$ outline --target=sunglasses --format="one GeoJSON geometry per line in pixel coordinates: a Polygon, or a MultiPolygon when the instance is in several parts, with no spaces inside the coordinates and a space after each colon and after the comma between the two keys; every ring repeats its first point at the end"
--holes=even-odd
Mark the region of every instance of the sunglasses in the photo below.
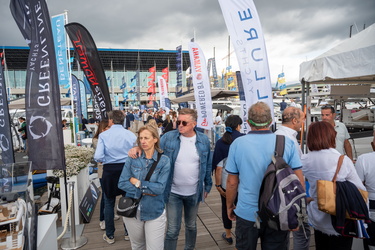
{"type": "Polygon", "coordinates": [[[176,125],[181,125],[182,124],[184,126],[188,126],[186,125],[190,122],[185,121],[181,121],[179,120],[175,122],[178,124],[176,125]]]}

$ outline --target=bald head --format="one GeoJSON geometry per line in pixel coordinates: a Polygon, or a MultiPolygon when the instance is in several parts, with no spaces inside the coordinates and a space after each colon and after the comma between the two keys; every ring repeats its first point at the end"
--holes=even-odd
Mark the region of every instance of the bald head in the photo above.
{"type": "Polygon", "coordinates": [[[285,109],[282,114],[282,125],[293,129],[297,131],[298,131],[301,129],[305,116],[301,109],[294,107],[289,107],[285,109]]]}

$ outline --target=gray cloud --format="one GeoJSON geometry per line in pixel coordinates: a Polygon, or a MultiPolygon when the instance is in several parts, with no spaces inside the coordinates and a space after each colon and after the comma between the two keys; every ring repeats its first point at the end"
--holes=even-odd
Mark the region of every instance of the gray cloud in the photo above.
{"type": "MultiPolygon", "coordinates": [[[[173,49],[182,43],[185,50],[187,43],[195,32],[198,42],[206,52],[206,58],[212,56],[212,48],[215,47],[218,59],[218,65],[226,63],[220,59],[227,54],[227,31],[219,4],[217,0],[191,0],[187,1],[173,0],[144,0],[140,1],[128,0],[92,0],[88,1],[80,0],[47,0],[50,15],[57,15],[68,9],[69,22],[79,22],[88,29],[99,47],[106,47],[132,49],[173,49]]],[[[280,69],[281,61],[293,61],[293,66],[286,63],[285,68],[293,68],[293,72],[289,79],[297,79],[298,66],[304,54],[324,50],[349,36],[349,27],[356,24],[360,31],[365,23],[368,26],[375,23],[375,0],[317,0],[313,1],[303,0],[254,0],[259,14],[267,44],[268,54],[272,79],[280,69]]],[[[9,1],[2,0],[0,4],[0,46],[25,46],[22,36],[11,15],[9,8],[9,1]]],[[[353,34],[357,33],[356,27],[353,27],[353,34]]],[[[231,61],[235,61],[234,54],[231,61]]]]}

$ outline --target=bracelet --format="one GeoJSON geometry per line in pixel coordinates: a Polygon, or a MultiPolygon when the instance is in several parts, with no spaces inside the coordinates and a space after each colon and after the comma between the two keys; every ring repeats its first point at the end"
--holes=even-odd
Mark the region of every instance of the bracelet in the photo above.
{"type": "Polygon", "coordinates": [[[222,187],[221,183],[220,185],[215,185],[215,187],[217,187],[218,189],[218,187],[222,188],[222,187]]]}

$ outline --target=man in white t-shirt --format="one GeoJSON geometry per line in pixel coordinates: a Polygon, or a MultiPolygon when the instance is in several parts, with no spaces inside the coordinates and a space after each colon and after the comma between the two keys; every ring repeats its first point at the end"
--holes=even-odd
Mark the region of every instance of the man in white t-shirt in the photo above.
{"type": "MultiPolygon", "coordinates": [[[[177,120],[178,129],[167,132],[161,137],[160,146],[166,156],[170,157],[171,165],[170,176],[164,192],[165,196],[167,215],[167,228],[164,249],[169,250],[175,250],[177,247],[177,242],[181,226],[182,218],[182,211],[184,211],[185,232],[185,245],[184,249],[195,249],[197,232],[196,219],[199,206],[199,202],[204,201],[211,189],[212,185],[212,161],[210,158],[210,141],[206,135],[196,130],[197,120],[197,113],[194,109],[185,108],[180,110],[177,120]]],[[[129,156],[134,158],[141,151],[136,149],[129,151],[129,156]]]]}
{"type": "Polygon", "coordinates": [[[221,125],[223,121],[221,116],[221,112],[220,114],[219,112],[215,118],[215,123],[214,121],[215,125],[221,125]]]}
{"type": "Polygon", "coordinates": [[[330,106],[331,105],[326,105],[321,108],[321,114],[322,120],[329,123],[333,126],[334,126],[336,133],[337,131],[336,140],[336,150],[337,150],[342,154],[346,154],[349,158],[353,160],[352,149],[351,145],[349,141],[350,136],[346,127],[345,124],[335,120],[336,115],[334,107],[330,106]]]}

